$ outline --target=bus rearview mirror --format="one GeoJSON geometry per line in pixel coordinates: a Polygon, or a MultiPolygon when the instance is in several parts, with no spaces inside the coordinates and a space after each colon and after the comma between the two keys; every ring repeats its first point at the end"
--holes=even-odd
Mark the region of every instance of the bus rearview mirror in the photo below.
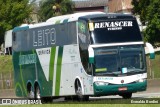
{"type": "Polygon", "coordinates": [[[146,46],[148,50],[150,55],[150,59],[155,59],[155,54],[153,46],[149,43],[147,41],[146,46]]]}

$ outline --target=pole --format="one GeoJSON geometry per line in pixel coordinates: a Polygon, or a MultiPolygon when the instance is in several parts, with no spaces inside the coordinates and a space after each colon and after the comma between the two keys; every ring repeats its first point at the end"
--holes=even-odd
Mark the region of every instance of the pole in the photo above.
{"type": "Polygon", "coordinates": [[[149,66],[150,78],[152,78],[152,74],[151,65],[150,58],[149,61],[149,66]]]}

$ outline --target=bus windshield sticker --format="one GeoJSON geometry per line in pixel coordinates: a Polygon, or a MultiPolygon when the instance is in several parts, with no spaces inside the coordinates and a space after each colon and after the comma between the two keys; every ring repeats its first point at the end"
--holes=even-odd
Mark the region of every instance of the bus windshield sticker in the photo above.
{"type": "Polygon", "coordinates": [[[127,73],[127,68],[125,67],[123,68],[122,69],[122,73],[127,73]]]}
{"type": "Polygon", "coordinates": [[[122,27],[132,27],[133,26],[133,22],[131,21],[116,21],[114,22],[98,22],[94,23],[94,27],[95,29],[106,28],[109,30],[122,30],[122,27]]]}
{"type": "Polygon", "coordinates": [[[96,72],[102,72],[107,71],[107,68],[100,68],[96,69],[96,72]]]}
{"type": "Polygon", "coordinates": [[[94,24],[93,23],[89,23],[89,29],[90,31],[94,31],[94,24]]]}

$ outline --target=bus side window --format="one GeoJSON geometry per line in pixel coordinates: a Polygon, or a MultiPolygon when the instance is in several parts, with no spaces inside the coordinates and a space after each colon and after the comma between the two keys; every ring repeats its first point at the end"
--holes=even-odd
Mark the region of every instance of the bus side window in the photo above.
{"type": "Polygon", "coordinates": [[[12,33],[13,37],[13,42],[17,41],[16,40],[16,36],[15,32],[12,33]]]}
{"type": "Polygon", "coordinates": [[[13,50],[16,50],[16,33],[14,32],[12,32],[12,38],[13,36],[12,41],[12,46],[13,50]]]}
{"type": "Polygon", "coordinates": [[[19,30],[18,32],[14,32],[13,35],[13,42],[12,45],[14,46],[12,46],[15,51],[20,51],[21,49],[21,32],[19,30]]]}
{"type": "Polygon", "coordinates": [[[22,45],[23,48],[22,48],[24,51],[32,49],[31,48],[29,41],[30,43],[30,36],[27,30],[25,30],[24,32],[23,30],[24,37],[23,35],[24,39],[23,37],[24,43],[22,45]]]}
{"type": "Polygon", "coordinates": [[[56,36],[57,34],[56,38],[56,42],[57,44],[55,45],[61,46],[69,44],[68,43],[67,35],[66,31],[67,33],[67,29],[65,29],[65,24],[58,24],[54,26],[56,30],[56,36]],[[61,42],[62,41],[64,42],[61,42]]]}
{"type": "Polygon", "coordinates": [[[77,42],[77,35],[76,22],[70,22],[70,24],[69,22],[67,26],[68,32],[68,36],[69,44],[76,44],[77,42]]]}
{"type": "Polygon", "coordinates": [[[89,65],[89,60],[88,56],[89,56],[88,52],[89,42],[89,34],[86,22],[82,20],[78,22],[78,35],[79,39],[80,51],[81,61],[85,70],[87,74],[91,75],[92,73],[92,69],[90,63],[89,65]]]}

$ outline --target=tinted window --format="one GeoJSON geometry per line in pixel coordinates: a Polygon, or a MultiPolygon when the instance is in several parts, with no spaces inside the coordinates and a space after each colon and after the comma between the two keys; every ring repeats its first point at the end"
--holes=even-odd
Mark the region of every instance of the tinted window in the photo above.
{"type": "Polygon", "coordinates": [[[129,42],[142,41],[142,38],[140,32],[139,27],[136,21],[137,20],[112,20],[110,21],[106,21],[94,22],[94,30],[91,35],[91,41],[93,44],[100,43],[114,43],[125,42],[129,42]]]}
{"type": "Polygon", "coordinates": [[[76,22],[72,22],[68,23],[68,27],[67,25],[68,32],[69,44],[76,44],[77,42],[77,33],[76,22]]]}
{"type": "Polygon", "coordinates": [[[95,65],[94,63],[95,71],[95,75],[101,75],[106,74],[106,75],[114,73],[120,73],[118,74],[122,73],[122,69],[126,68],[127,69],[127,73],[140,72],[144,72],[144,71],[146,68],[144,55],[144,51],[142,46],[140,45],[132,45],[130,46],[120,46],[112,47],[96,48],[94,49],[95,55],[95,65]]]}

